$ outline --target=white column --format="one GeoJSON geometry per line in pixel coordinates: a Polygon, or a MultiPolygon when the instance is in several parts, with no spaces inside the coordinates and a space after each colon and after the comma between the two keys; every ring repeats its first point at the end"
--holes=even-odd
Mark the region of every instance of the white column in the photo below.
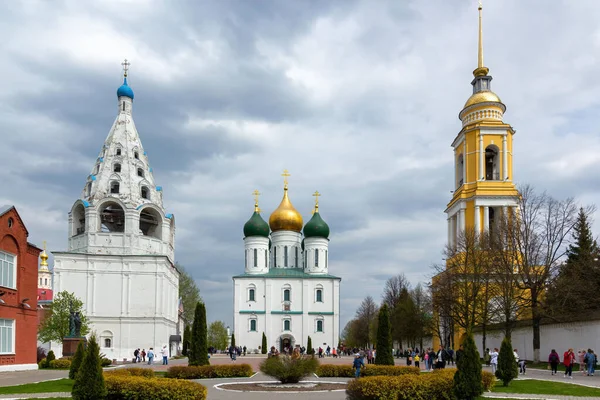
{"type": "Polygon", "coordinates": [[[502,142],[503,150],[503,174],[502,179],[507,181],[508,177],[508,158],[507,139],[507,135],[503,136],[503,144],[502,142]]]}
{"type": "Polygon", "coordinates": [[[478,236],[480,233],[480,206],[475,206],[474,209],[475,209],[474,220],[474,226],[475,232],[478,236]]]}
{"type": "Polygon", "coordinates": [[[453,236],[452,221],[452,217],[450,217],[447,219],[448,229],[448,244],[451,248],[453,245],[453,236]]]}
{"type": "Polygon", "coordinates": [[[484,206],[484,217],[483,215],[484,221],[484,232],[486,232],[486,234],[489,230],[489,208],[488,206],[484,206]]]}
{"type": "Polygon", "coordinates": [[[453,242],[456,246],[457,241],[458,243],[459,233],[459,213],[457,212],[453,217],[453,225],[454,235],[453,242]]]}
{"type": "Polygon", "coordinates": [[[483,147],[483,136],[480,131],[479,144],[479,153],[480,157],[479,162],[479,174],[480,180],[483,180],[485,176],[484,165],[484,161],[485,151],[483,147]]]}
{"type": "Polygon", "coordinates": [[[459,213],[460,217],[460,228],[459,228],[461,232],[464,232],[465,230],[465,211],[464,209],[460,209],[459,213]]]}

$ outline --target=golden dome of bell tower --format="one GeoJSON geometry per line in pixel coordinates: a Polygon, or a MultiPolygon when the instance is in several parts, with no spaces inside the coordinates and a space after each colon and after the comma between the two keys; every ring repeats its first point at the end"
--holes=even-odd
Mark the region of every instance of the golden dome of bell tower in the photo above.
{"type": "Polygon", "coordinates": [[[287,177],[291,176],[285,169],[282,175],[284,178],[284,193],[282,201],[276,210],[270,215],[269,222],[270,228],[272,232],[283,231],[287,230],[288,231],[301,232],[303,225],[303,219],[301,215],[294,207],[288,197],[288,182],[287,177]]]}

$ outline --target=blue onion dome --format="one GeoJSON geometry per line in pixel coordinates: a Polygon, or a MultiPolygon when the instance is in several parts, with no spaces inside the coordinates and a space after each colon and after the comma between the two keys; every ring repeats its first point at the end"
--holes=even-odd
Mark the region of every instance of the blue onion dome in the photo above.
{"type": "Polygon", "coordinates": [[[316,237],[321,237],[327,239],[330,233],[330,228],[326,223],[321,217],[317,207],[312,217],[306,225],[304,226],[303,231],[305,238],[316,237]]]}
{"type": "Polygon", "coordinates": [[[249,220],[245,224],[243,229],[244,237],[258,236],[265,237],[265,238],[269,237],[270,230],[269,226],[267,222],[263,220],[258,211],[255,211],[249,220]]]}
{"type": "Polygon", "coordinates": [[[120,86],[117,91],[117,96],[119,97],[123,96],[131,98],[132,100],[134,99],[134,95],[133,90],[129,87],[127,82],[127,78],[125,76],[124,80],[123,85],[120,86]]]}

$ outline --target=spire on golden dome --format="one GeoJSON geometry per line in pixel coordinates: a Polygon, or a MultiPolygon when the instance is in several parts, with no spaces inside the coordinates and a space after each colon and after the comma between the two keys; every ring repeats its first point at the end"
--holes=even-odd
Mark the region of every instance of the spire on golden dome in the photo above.
{"type": "Polygon", "coordinates": [[[483,44],[482,21],[482,5],[481,0],[479,0],[479,4],[478,8],[479,14],[479,25],[478,48],[478,67],[473,71],[474,77],[482,76],[486,76],[490,70],[484,66],[483,57],[483,44]]]}
{"type": "Polygon", "coordinates": [[[272,232],[284,230],[290,231],[301,232],[303,225],[303,220],[301,215],[294,207],[288,197],[288,178],[290,175],[287,169],[282,172],[284,179],[284,193],[283,198],[279,206],[271,215],[269,219],[269,224],[272,232]]]}
{"type": "Polygon", "coordinates": [[[40,269],[38,269],[42,272],[49,272],[47,259],[49,258],[46,252],[46,241],[44,241],[43,244],[43,251],[40,255],[41,262],[40,263],[40,269]]]}

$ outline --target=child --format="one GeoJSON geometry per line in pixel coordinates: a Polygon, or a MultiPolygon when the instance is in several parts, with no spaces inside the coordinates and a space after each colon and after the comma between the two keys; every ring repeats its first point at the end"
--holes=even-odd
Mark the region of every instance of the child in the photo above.
{"type": "Polygon", "coordinates": [[[414,362],[414,366],[418,368],[420,368],[420,358],[418,353],[416,353],[413,359],[414,362]]]}

